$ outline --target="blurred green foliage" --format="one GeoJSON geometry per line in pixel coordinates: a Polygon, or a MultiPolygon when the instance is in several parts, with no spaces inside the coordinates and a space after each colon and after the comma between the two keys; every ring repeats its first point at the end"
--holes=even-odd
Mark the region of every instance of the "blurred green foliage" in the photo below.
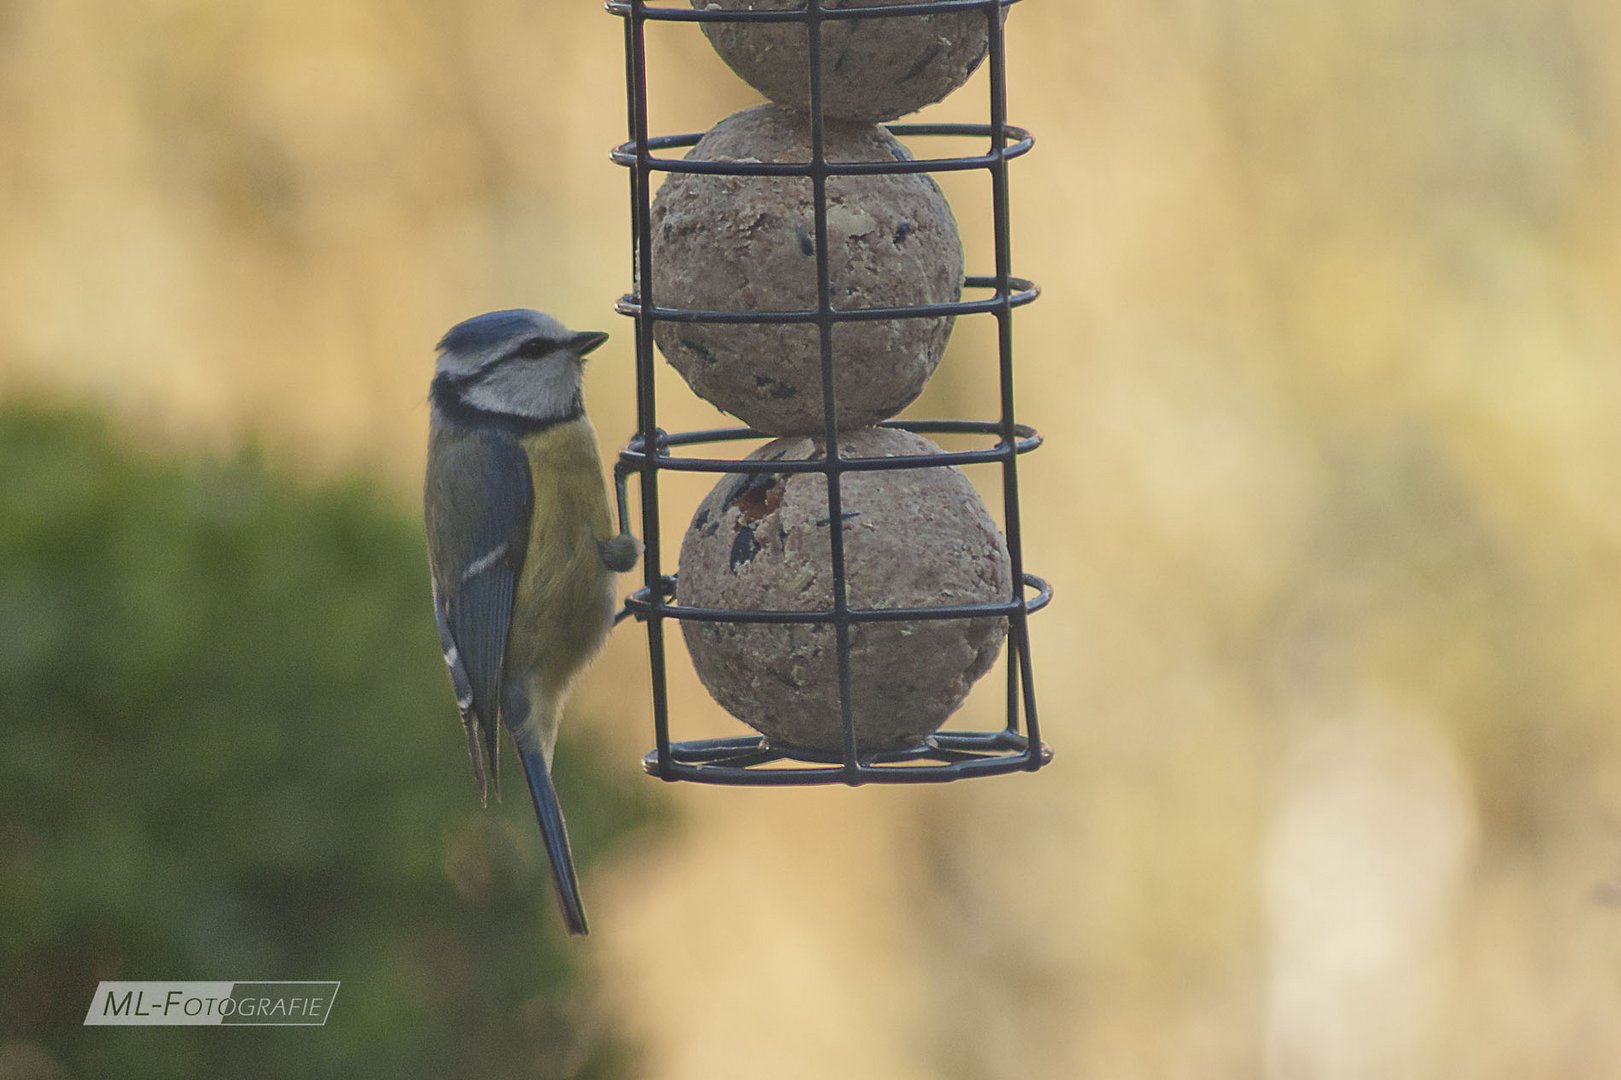
{"type": "MultiPolygon", "coordinates": [[[[24,1039],[82,1077],[604,1076],[619,1072],[626,1052],[582,1004],[574,949],[562,936],[522,783],[508,775],[506,804],[480,812],[431,620],[422,543],[416,521],[362,482],[310,489],[274,473],[250,452],[231,460],[176,464],[146,459],[119,445],[96,415],[0,407],[0,710],[0,1043],[24,1039]],[[103,979],[342,979],[330,1022],[324,1028],[82,1028],[94,984],[103,979]]],[[[592,767],[590,748],[564,741],[557,772],[584,865],[650,815],[644,784],[621,790],[592,767]]]]}

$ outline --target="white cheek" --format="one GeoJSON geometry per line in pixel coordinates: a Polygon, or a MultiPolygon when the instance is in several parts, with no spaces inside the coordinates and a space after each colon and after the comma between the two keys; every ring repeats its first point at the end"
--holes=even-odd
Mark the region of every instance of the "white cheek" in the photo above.
{"type": "Polygon", "coordinates": [[[473,407],[484,410],[545,419],[562,415],[569,410],[580,387],[580,365],[567,359],[508,364],[464,392],[464,400],[473,407]]]}
{"type": "Polygon", "coordinates": [[[515,403],[508,399],[497,387],[487,382],[477,384],[464,392],[463,398],[470,406],[483,411],[505,412],[511,410],[515,403]]]}

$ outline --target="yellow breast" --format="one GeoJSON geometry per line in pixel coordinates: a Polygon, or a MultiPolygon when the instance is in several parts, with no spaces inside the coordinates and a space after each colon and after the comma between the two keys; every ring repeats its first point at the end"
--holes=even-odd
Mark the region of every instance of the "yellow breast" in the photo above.
{"type": "Polygon", "coordinates": [[[559,690],[599,647],[610,626],[615,599],[614,575],[603,566],[597,544],[614,534],[594,429],[584,417],[523,438],[521,443],[529,459],[535,503],[527,555],[516,593],[506,666],[509,673],[526,668],[559,690]]]}

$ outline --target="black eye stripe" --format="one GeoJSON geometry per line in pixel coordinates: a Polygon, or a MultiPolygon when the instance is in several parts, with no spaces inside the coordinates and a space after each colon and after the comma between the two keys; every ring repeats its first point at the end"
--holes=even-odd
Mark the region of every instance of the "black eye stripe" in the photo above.
{"type": "Polygon", "coordinates": [[[561,347],[561,343],[541,337],[525,340],[507,355],[517,358],[537,359],[552,353],[561,347]]]}

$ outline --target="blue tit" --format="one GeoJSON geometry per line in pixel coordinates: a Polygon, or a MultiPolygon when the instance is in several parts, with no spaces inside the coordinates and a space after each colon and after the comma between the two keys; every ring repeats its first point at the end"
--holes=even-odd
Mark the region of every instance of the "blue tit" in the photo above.
{"type": "Polygon", "coordinates": [[[442,338],[431,390],[430,436],[425,488],[425,520],[436,622],[481,795],[486,800],[493,781],[499,798],[497,715],[519,754],[540,825],[564,919],[571,934],[588,932],[563,816],[549,776],[562,705],[571,682],[601,645],[611,627],[615,606],[615,574],[635,565],[641,546],[631,535],[614,535],[594,430],[584,414],[581,362],[608,337],[600,332],[571,332],[555,319],[531,310],[506,310],[481,315],[456,325],[442,338]]]}

